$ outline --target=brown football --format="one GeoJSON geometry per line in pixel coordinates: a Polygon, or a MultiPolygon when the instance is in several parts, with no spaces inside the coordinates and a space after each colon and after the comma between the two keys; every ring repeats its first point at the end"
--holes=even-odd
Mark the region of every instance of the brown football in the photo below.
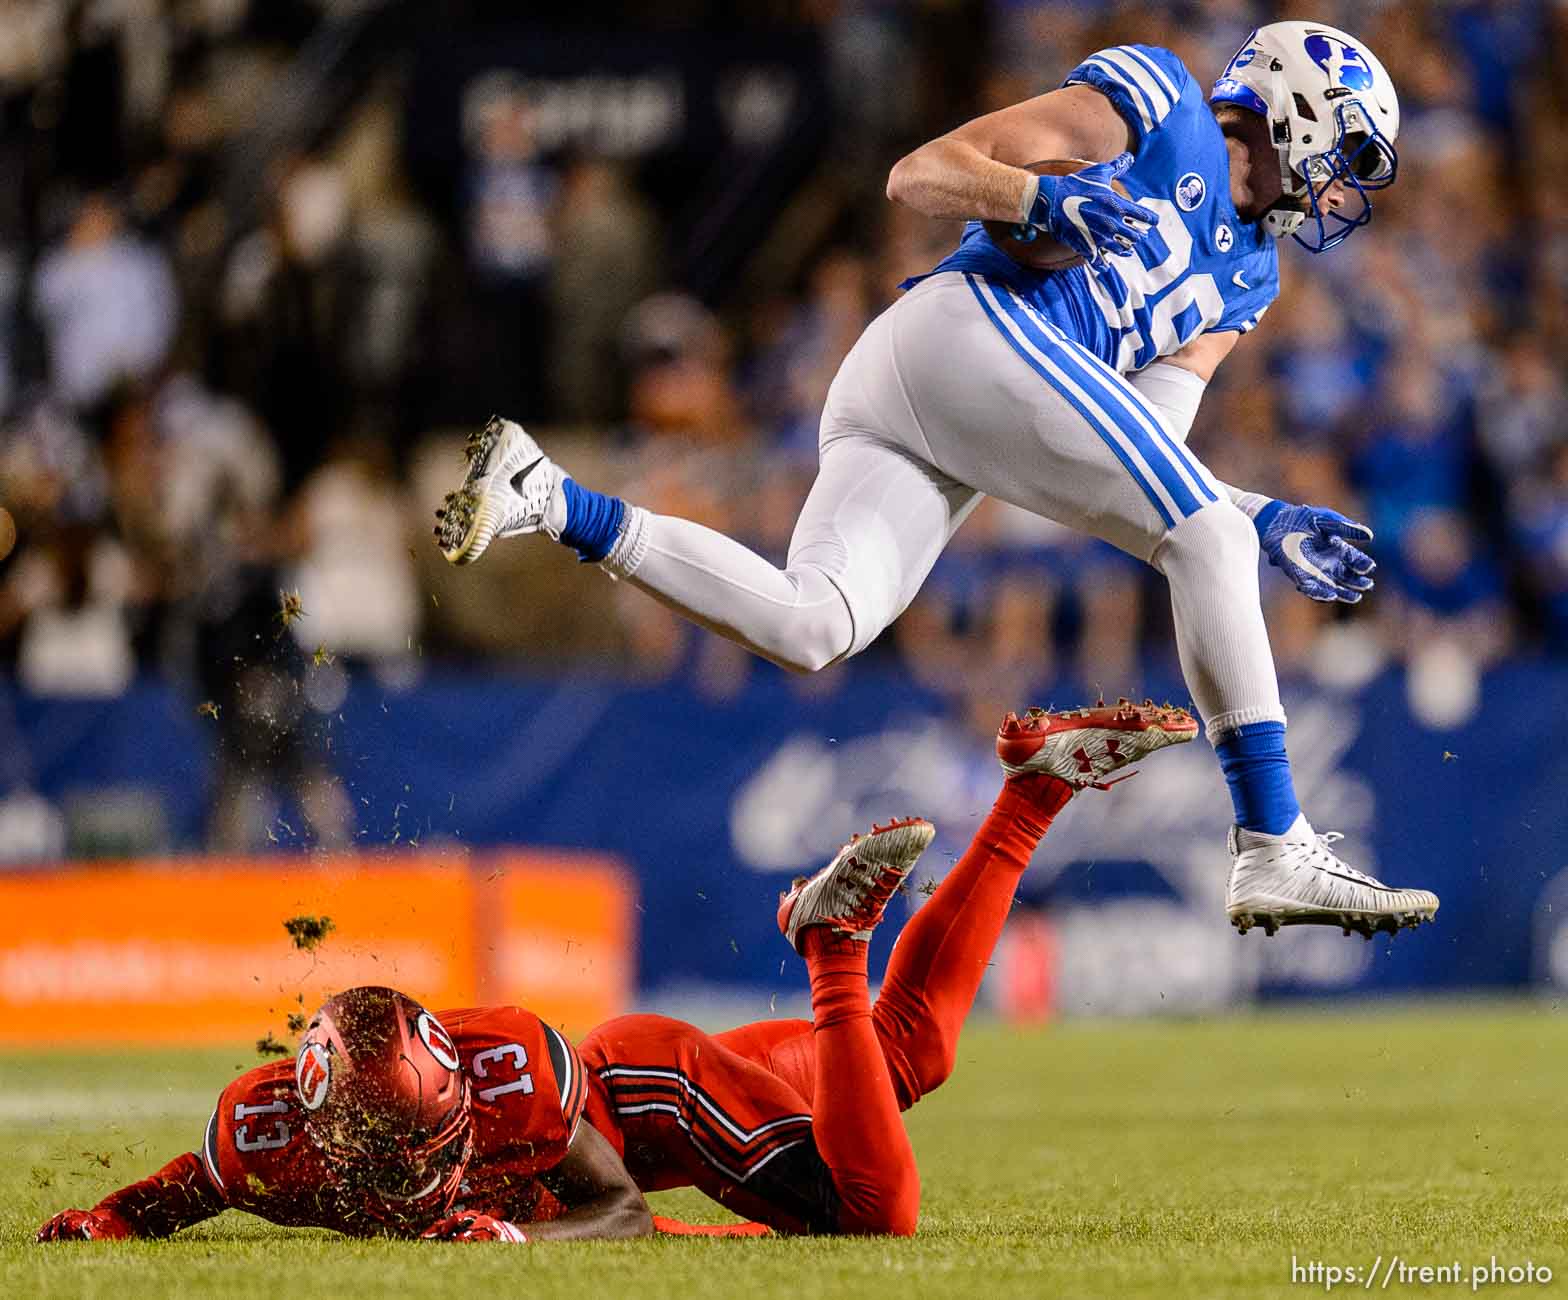
{"type": "MultiPolygon", "coordinates": [[[[1024,242],[1014,238],[1015,222],[988,220],[982,224],[993,243],[1020,265],[1039,270],[1059,270],[1079,265],[1083,259],[1073,250],[1050,235],[1040,231],[1032,241],[1024,242]]],[[[1028,164],[1025,169],[1037,175],[1065,175],[1096,164],[1084,159],[1048,160],[1028,164]]],[[[1131,197],[1119,179],[1112,182],[1114,190],[1123,197],[1131,197]]]]}

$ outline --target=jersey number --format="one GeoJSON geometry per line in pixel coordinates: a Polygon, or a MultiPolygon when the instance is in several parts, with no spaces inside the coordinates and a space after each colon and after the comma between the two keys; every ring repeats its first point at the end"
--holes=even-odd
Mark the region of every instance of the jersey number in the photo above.
{"type": "MultiPolygon", "coordinates": [[[[253,1139],[249,1135],[249,1124],[242,1124],[235,1130],[234,1143],[237,1150],[244,1152],[278,1149],[286,1145],[291,1137],[290,1127],[284,1119],[276,1119],[272,1135],[262,1134],[253,1139]]],[[[257,1115],[286,1113],[290,1104],[285,1100],[279,1100],[263,1105],[235,1104],[234,1121],[244,1120],[257,1115]]]]}
{"type": "Polygon", "coordinates": [[[1190,272],[1193,239],[1172,201],[1149,197],[1138,201],[1158,213],[1158,224],[1139,245],[1132,256],[1111,258],[1110,263],[1126,286],[1126,301],[1118,307],[1095,274],[1089,276],[1090,290],[1111,329],[1121,332],[1116,368],[1126,373],[1179,350],[1192,336],[1224,316],[1224,300],[1211,274],[1190,272]],[[1177,317],[1186,314],[1186,329],[1178,329],[1177,317]],[[1151,308],[1147,302],[1169,288],[1151,308]],[[1152,345],[1152,351],[1146,351],[1145,342],[1152,345]]]}
{"type": "Polygon", "coordinates": [[[511,1072],[516,1076],[508,1082],[500,1083],[479,1090],[477,1095],[481,1101],[490,1102],[503,1095],[511,1093],[533,1094],[534,1086],[531,1074],[524,1072],[528,1059],[526,1049],[518,1043],[508,1043],[476,1053],[471,1062],[472,1072],[477,1079],[492,1078],[491,1065],[501,1065],[509,1059],[511,1072]]]}

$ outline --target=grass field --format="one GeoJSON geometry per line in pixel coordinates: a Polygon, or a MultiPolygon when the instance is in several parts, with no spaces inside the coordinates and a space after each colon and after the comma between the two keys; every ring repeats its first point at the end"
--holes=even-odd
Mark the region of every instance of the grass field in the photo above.
{"type": "MultiPolygon", "coordinates": [[[[0,1055],[0,1294],[7,1296],[428,1296],[613,1298],[975,1296],[1223,1297],[1323,1293],[1324,1283],[1291,1282],[1292,1258],[1367,1270],[1374,1260],[1463,1267],[1460,1284],[1388,1279],[1389,1294],[1470,1294],[1470,1267],[1490,1262],[1550,1267],[1556,1279],[1546,1286],[1484,1286],[1485,1295],[1568,1292],[1568,1125],[1564,1121],[1568,1014],[1546,1002],[1357,1012],[1308,1012],[1193,1023],[1080,1023],[1026,1035],[985,1027],[966,1036],[956,1077],[909,1116],[925,1186],[922,1230],[914,1240],[692,1240],[526,1247],[342,1241],[323,1233],[288,1233],[230,1213],[166,1243],[32,1246],[31,1231],[56,1208],[85,1205],[197,1142],[218,1086],[244,1058],[234,1053],[0,1055]]],[[[708,1222],[725,1217],[698,1194],[657,1196],[662,1211],[708,1222]]]]}

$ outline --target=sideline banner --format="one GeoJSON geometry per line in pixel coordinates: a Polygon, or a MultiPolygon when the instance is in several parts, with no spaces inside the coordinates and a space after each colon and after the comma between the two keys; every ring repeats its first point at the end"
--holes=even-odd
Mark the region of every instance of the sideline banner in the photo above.
{"type": "Polygon", "coordinates": [[[288,1015],[310,1012],[330,992],[358,983],[399,986],[434,1009],[513,1000],[575,1033],[626,1008],[631,993],[633,886],[609,857],[565,852],[470,858],[460,850],[438,855],[336,855],[319,858],[203,859],[33,872],[0,878],[0,915],[12,919],[0,939],[0,1044],[217,1043],[273,1038],[289,1045],[288,1015]],[[283,922],[297,916],[331,917],[333,930],[310,951],[296,947],[283,922]],[[616,961],[604,956],[612,943],[623,955],[616,961]]]}
{"type": "MultiPolygon", "coordinates": [[[[875,663],[798,679],[749,660],[733,679],[626,682],[600,676],[517,680],[435,672],[396,693],[368,676],[356,679],[333,721],[333,748],[323,754],[352,798],[358,844],[389,844],[419,825],[424,855],[438,842],[468,844],[478,885],[499,868],[511,842],[560,845],[628,864],[642,884],[635,912],[635,983],[643,1003],[685,1015],[721,1001],[725,1019],[753,1019],[806,992],[805,969],[777,933],[776,899],[793,877],[826,863],[847,835],[893,815],[918,813],[935,821],[939,833],[871,950],[874,980],[898,928],[965,847],[1001,783],[986,722],[875,663]],[[510,739],[476,753],[471,738],[490,729],[510,739]]],[[[1392,670],[1352,690],[1297,683],[1285,693],[1296,787],[1315,827],[1344,833],[1345,859],[1391,882],[1432,888],[1443,900],[1436,925],[1368,944],[1327,927],[1240,939],[1224,918],[1230,803],[1211,748],[1202,740],[1152,757],[1136,780],[1077,800],[1053,828],[1020,888],[1021,904],[1049,922],[1056,1005],[1075,1014],[1193,1014],[1259,999],[1568,987],[1568,757],[1559,735],[1568,712],[1568,666],[1545,661],[1508,664],[1485,677],[1471,714],[1439,727],[1411,704],[1416,682],[1392,670]]],[[[103,796],[155,811],[173,844],[199,844],[216,740],[168,690],[146,682],[115,702],[40,700],[0,688],[0,799],[70,810],[103,796]]],[[[569,949],[593,923],[553,911],[554,890],[515,884],[486,914],[514,928],[550,927],[525,947],[502,941],[503,983],[567,998],[615,958],[569,949]]],[[[0,893],[6,946],[35,941],[47,918],[72,908],[74,896],[46,907],[0,893]]],[[[295,872],[310,846],[290,812],[270,870],[295,872]]],[[[1059,683],[1024,697],[1065,704],[1092,689],[1059,683]]],[[[1149,673],[1139,693],[1183,700],[1181,683],[1149,673]]],[[[266,942],[281,941],[282,900],[263,919],[266,942]]],[[[413,900],[433,934],[448,923],[424,897],[413,900]]]]}
{"type": "Polygon", "coordinates": [[[634,993],[636,959],[635,890],[625,873],[602,859],[576,854],[513,851],[484,856],[484,870],[476,870],[477,1000],[483,1003],[518,1001],[551,1022],[582,1031],[628,1009],[634,993]]]}

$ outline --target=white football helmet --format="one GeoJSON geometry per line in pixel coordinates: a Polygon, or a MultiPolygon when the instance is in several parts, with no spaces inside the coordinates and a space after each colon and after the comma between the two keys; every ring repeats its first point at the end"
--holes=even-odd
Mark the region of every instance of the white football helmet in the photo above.
{"type": "Polygon", "coordinates": [[[1399,111],[1396,91],[1383,65],[1368,49],[1342,30],[1311,22],[1287,21],[1260,26],[1247,38],[1212,89],[1211,102],[1235,104],[1265,117],[1279,158],[1284,195],[1264,216],[1264,225],[1277,239],[1289,234],[1314,253],[1334,246],[1371,219],[1370,191],[1389,186],[1396,176],[1399,111]],[[1319,198],[1335,180],[1343,180],[1348,194],[1343,209],[1321,208],[1319,198]],[[1304,235],[1301,229],[1310,219],[1316,225],[1304,235]]]}

